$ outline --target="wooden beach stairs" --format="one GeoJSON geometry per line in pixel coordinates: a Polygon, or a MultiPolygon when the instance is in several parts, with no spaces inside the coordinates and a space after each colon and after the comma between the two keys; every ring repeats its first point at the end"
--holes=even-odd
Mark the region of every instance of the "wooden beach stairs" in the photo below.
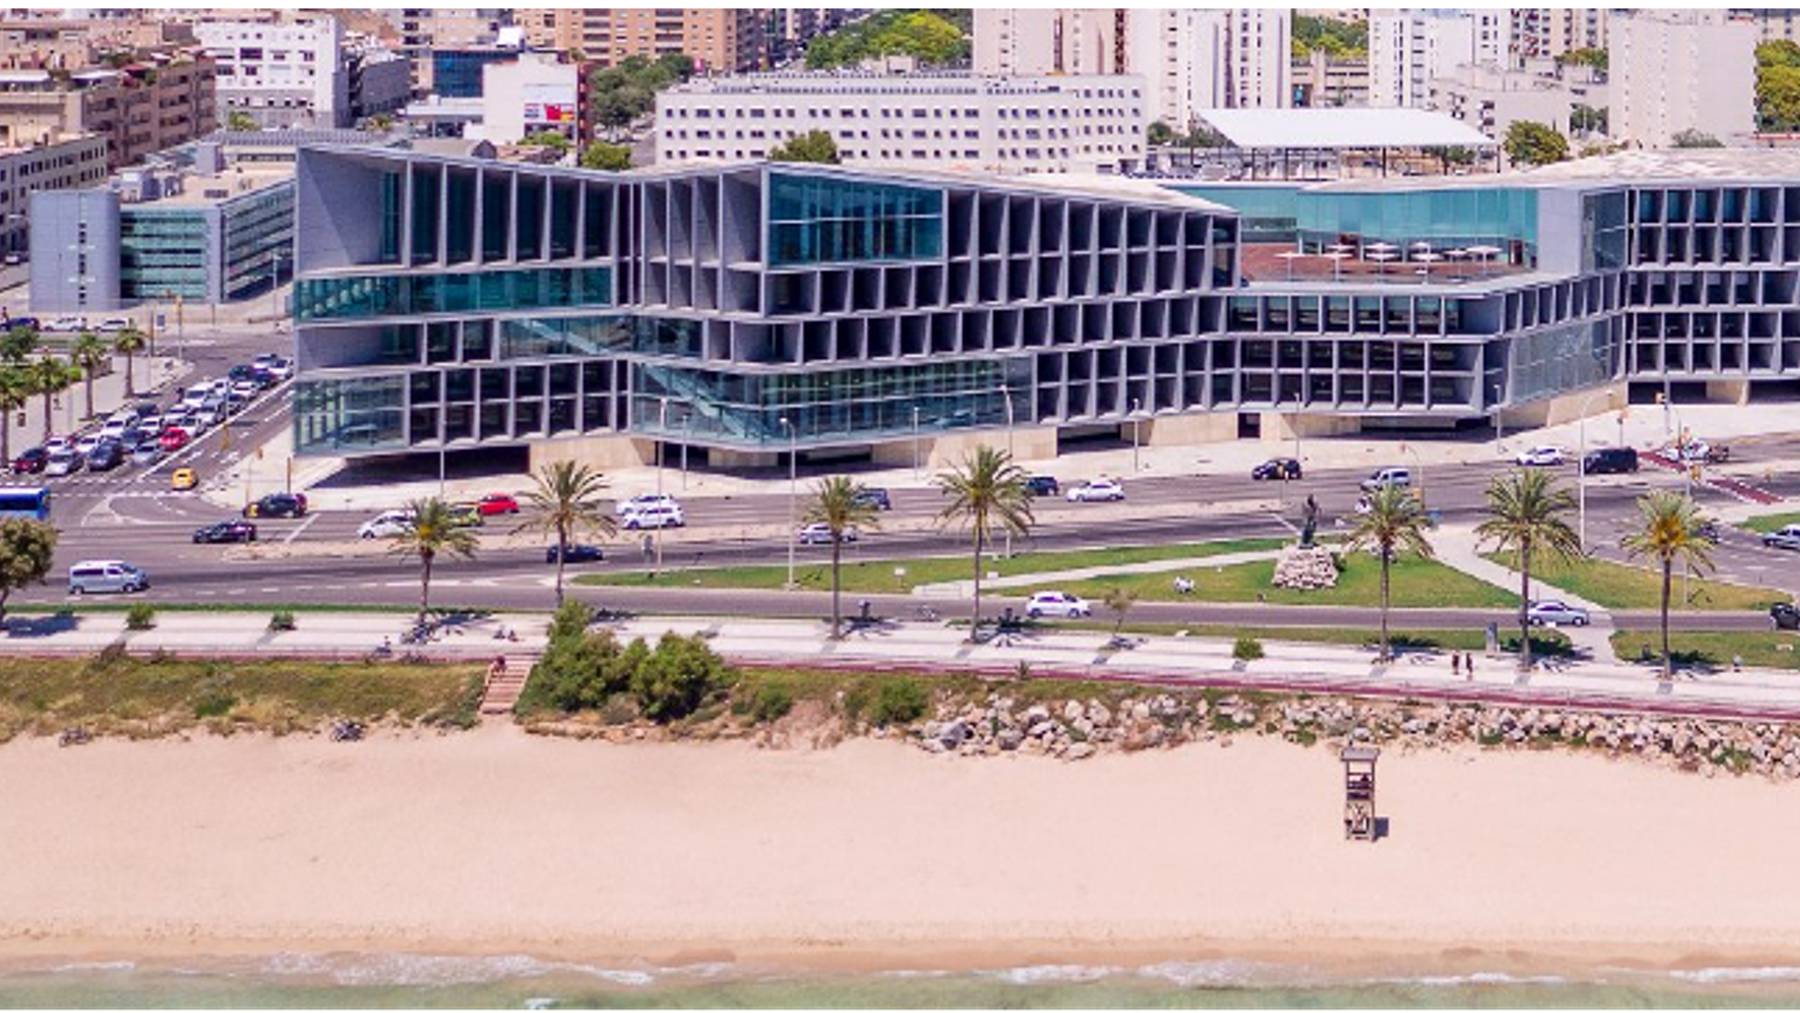
{"type": "Polygon", "coordinates": [[[485,682],[483,697],[477,712],[482,716],[496,716],[510,713],[519,698],[531,669],[538,660],[538,653],[509,653],[504,656],[505,663],[504,670],[496,673],[491,670],[485,682]]]}

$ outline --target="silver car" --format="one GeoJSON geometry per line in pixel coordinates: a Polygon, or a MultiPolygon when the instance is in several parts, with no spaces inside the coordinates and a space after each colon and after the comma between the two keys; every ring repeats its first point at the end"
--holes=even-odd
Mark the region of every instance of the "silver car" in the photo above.
{"type": "Polygon", "coordinates": [[[1580,627],[1589,625],[1589,613],[1584,609],[1572,606],[1558,600],[1544,600],[1533,604],[1528,610],[1527,617],[1530,624],[1540,626],[1570,625],[1580,627]]]}

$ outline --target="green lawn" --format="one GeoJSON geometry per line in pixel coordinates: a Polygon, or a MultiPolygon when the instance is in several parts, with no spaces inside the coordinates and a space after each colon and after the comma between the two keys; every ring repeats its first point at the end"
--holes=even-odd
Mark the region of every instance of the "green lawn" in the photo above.
{"type": "Polygon", "coordinates": [[[1752,517],[1745,520],[1741,525],[1745,529],[1759,533],[1765,533],[1777,530],[1789,524],[1800,523],[1800,512],[1783,512],[1752,517]]]}
{"type": "MultiPolygon", "coordinates": [[[[1587,559],[1569,563],[1540,563],[1532,567],[1533,595],[1554,597],[1554,591],[1538,591],[1539,580],[1610,609],[1660,609],[1660,574],[1647,568],[1596,559],[1587,559]]],[[[1671,607],[1705,611],[1765,610],[1774,602],[1787,600],[1788,596],[1780,591],[1694,577],[1685,583],[1689,600],[1683,602],[1684,582],[1678,566],[1672,588],[1671,607]]],[[[1509,554],[1491,553],[1486,558],[1510,568],[1514,560],[1509,554]]]]}
{"type": "MultiPolygon", "coordinates": [[[[1346,553],[1337,586],[1329,590],[1299,591],[1273,587],[1271,583],[1275,563],[1272,559],[1220,567],[1199,566],[1179,573],[1195,581],[1194,591],[1184,595],[1175,593],[1172,582],[1177,573],[1122,574],[1035,588],[1029,590],[1063,590],[1097,602],[1115,585],[1136,590],[1141,601],[1255,602],[1260,600],[1278,604],[1369,606],[1379,605],[1379,563],[1367,553],[1346,553]]],[[[1502,607],[1516,605],[1516,596],[1438,562],[1405,557],[1393,564],[1391,578],[1391,606],[1398,608],[1421,607],[1502,607]]]]}
{"type": "MultiPolygon", "coordinates": [[[[1746,666],[1800,671],[1800,636],[1792,632],[1769,630],[1763,631],[1703,632],[1671,631],[1670,644],[1677,665],[1693,665],[1728,669],[1734,656],[1741,657],[1746,666]]],[[[1660,633],[1655,630],[1615,632],[1611,639],[1615,653],[1621,660],[1632,661],[1647,657],[1660,660],[1660,633]]]]}
{"type": "MultiPolygon", "coordinates": [[[[1233,638],[1242,635],[1269,642],[1318,643],[1374,647],[1379,639],[1375,628],[1274,626],[1248,627],[1201,624],[1126,622],[1123,626],[1124,633],[1167,636],[1182,630],[1194,637],[1233,638]]],[[[1482,651],[1486,645],[1485,631],[1472,629],[1390,629],[1390,642],[1396,649],[1482,651]]],[[[1543,655],[1564,655],[1573,649],[1567,636],[1557,630],[1538,630],[1532,636],[1534,652],[1543,655]]],[[[1092,629],[1110,633],[1114,624],[1096,617],[1087,621],[1057,621],[1045,624],[1048,629],[1092,629]]],[[[1517,633],[1501,630],[1502,649],[1516,651],[1517,633]]]]}
{"type": "Polygon", "coordinates": [[[29,730],[48,734],[79,725],[98,733],[167,734],[202,725],[278,733],[317,728],[334,718],[455,726],[473,724],[484,675],[480,665],[426,665],[260,661],[256,662],[141,659],[105,654],[81,660],[0,659],[0,740],[29,730]]]}
{"type": "MultiPolygon", "coordinates": [[[[1088,550],[1018,553],[1008,560],[986,555],[983,570],[1006,576],[1099,566],[1278,549],[1285,543],[1281,539],[1257,538],[1193,543],[1181,543],[1088,550]]],[[[904,593],[919,585],[971,579],[972,555],[904,559],[863,559],[856,548],[846,550],[841,568],[842,590],[847,593],[904,593]],[[896,576],[895,568],[904,568],[904,574],[896,576]]],[[[576,583],[599,586],[685,586],[715,588],[781,589],[788,573],[784,564],[669,570],[657,577],[645,572],[589,574],[576,577],[576,583]]],[[[830,589],[830,569],[825,546],[801,549],[803,562],[796,567],[796,582],[803,588],[823,590],[830,589]]]]}

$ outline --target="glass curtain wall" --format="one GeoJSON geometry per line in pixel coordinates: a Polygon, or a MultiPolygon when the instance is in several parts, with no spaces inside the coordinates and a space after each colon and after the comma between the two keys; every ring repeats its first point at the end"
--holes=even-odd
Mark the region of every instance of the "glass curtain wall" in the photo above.
{"type": "Polygon", "coordinates": [[[782,266],[817,263],[934,259],[943,256],[943,192],[935,189],[772,172],[769,177],[769,246],[771,263],[782,266]]]}

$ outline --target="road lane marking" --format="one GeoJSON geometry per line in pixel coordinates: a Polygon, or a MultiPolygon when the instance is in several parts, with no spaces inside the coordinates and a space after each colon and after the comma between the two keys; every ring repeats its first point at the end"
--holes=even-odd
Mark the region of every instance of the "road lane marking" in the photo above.
{"type": "Polygon", "coordinates": [[[286,535],[282,540],[282,544],[287,544],[293,541],[303,532],[319,519],[320,514],[315,513],[309,515],[304,522],[286,535]]]}

